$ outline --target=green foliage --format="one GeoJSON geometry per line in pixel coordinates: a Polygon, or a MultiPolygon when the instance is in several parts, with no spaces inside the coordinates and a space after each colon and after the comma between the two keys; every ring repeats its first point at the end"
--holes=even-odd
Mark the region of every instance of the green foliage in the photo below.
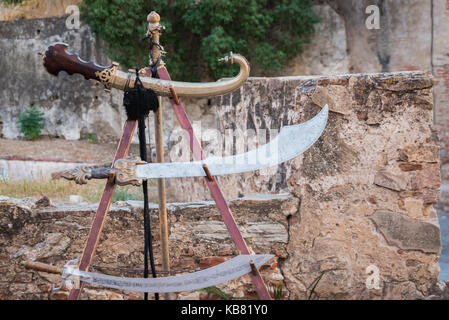
{"type": "Polygon", "coordinates": [[[98,138],[96,133],[88,133],[86,134],[85,134],[83,139],[86,140],[87,140],[91,143],[95,143],[94,144],[98,143],[98,138]]]}
{"type": "Polygon", "coordinates": [[[0,0],[0,3],[4,3],[7,6],[20,4],[24,1],[22,0],[0,0]]]}
{"type": "Polygon", "coordinates": [[[214,294],[225,300],[230,300],[230,297],[220,289],[219,288],[215,286],[211,286],[206,288],[195,290],[196,291],[204,292],[210,294],[214,294]]]}
{"type": "Polygon", "coordinates": [[[283,286],[281,285],[277,285],[279,286],[268,286],[268,289],[271,296],[274,300],[282,300],[284,299],[283,286]]]}
{"type": "Polygon", "coordinates": [[[33,106],[28,108],[20,114],[18,123],[20,131],[24,136],[25,140],[32,140],[36,139],[40,136],[42,131],[45,127],[43,114],[37,107],[33,106]]]}
{"type": "Polygon", "coordinates": [[[315,292],[316,287],[326,272],[327,271],[324,271],[314,280],[312,288],[309,295],[308,300],[311,300],[313,295],[315,292]]]}
{"type": "Polygon", "coordinates": [[[111,1],[99,0],[84,0],[81,9],[82,19],[87,22],[95,33],[107,43],[107,53],[112,58],[128,68],[137,66],[141,67],[148,64],[148,45],[139,40],[146,32],[147,25],[146,16],[152,9],[161,15],[161,23],[167,28],[161,38],[161,43],[168,53],[164,59],[168,66],[172,77],[177,80],[197,80],[207,74],[216,79],[221,77],[235,75],[235,69],[218,63],[217,59],[226,55],[231,51],[242,54],[249,59],[253,68],[269,71],[280,70],[288,60],[300,53],[304,44],[308,41],[314,29],[313,24],[319,21],[311,9],[311,0],[249,0],[245,1],[225,0],[179,0],[175,1],[165,0],[115,0],[111,1]]]}

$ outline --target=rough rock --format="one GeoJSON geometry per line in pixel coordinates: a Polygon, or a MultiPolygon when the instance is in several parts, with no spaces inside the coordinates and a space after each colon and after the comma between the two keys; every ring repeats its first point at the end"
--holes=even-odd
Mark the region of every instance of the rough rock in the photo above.
{"type": "Polygon", "coordinates": [[[431,295],[427,296],[424,300],[449,300],[449,281],[444,281],[446,282],[440,282],[436,283],[434,287],[432,288],[431,295]]]}
{"type": "Polygon", "coordinates": [[[411,219],[398,213],[387,211],[381,211],[379,210],[369,217],[376,225],[376,226],[389,244],[406,250],[419,250],[425,252],[440,253],[441,249],[441,240],[439,227],[431,223],[414,221],[411,219]]]}
{"type": "Polygon", "coordinates": [[[59,256],[63,254],[68,247],[70,243],[71,239],[61,233],[51,233],[43,235],[45,240],[35,245],[31,248],[25,245],[11,255],[12,258],[18,258],[24,256],[28,260],[34,261],[36,260],[43,259],[55,256],[59,256]]]}
{"type": "MultiPolygon", "coordinates": [[[[0,218],[15,211],[15,218],[21,226],[20,233],[0,233],[0,270],[3,276],[0,282],[0,299],[41,299],[66,300],[68,292],[64,290],[53,293],[50,288],[60,286],[61,275],[27,270],[20,263],[29,260],[47,263],[61,267],[69,260],[80,257],[98,204],[78,204],[54,203],[53,207],[39,207],[32,205],[33,209],[23,210],[19,201],[0,200],[0,218]]],[[[205,221],[216,221],[222,223],[220,215],[213,203],[209,202],[168,204],[168,211],[170,234],[170,255],[172,275],[208,268],[225,261],[238,253],[228,233],[218,238],[206,238],[199,235],[190,226],[200,225],[205,221]]],[[[278,255],[260,269],[268,285],[282,284],[281,271],[277,262],[286,256],[289,217],[279,208],[286,206],[297,213],[299,201],[290,195],[276,196],[268,195],[263,197],[241,198],[230,201],[230,206],[240,227],[248,230],[246,240],[255,253],[273,253],[278,255]],[[282,231],[282,235],[274,237],[269,228],[282,231]]],[[[138,201],[112,203],[90,271],[122,276],[134,277],[143,275],[143,203],[138,201]]],[[[142,299],[142,294],[109,289],[97,286],[86,285],[82,295],[83,299],[101,300],[142,299]]],[[[245,276],[228,282],[218,287],[228,295],[246,299],[254,293],[249,277],[245,276]]],[[[159,231],[157,205],[150,204],[151,220],[156,269],[161,270],[159,231]]],[[[173,295],[179,299],[200,299],[200,292],[179,292],[173,295]]],[[[1,220],[0,228],[7,228],[8,221],[1,220]]],[[[211,295],[208,299],[217,299],[211,295]]]]}
{"type": "Polygon", "coordinates": [[[399,191],[405,190],[406,186],[407,186],[407,182],[403,177],[394,175],[390,173],[384,171],[380,171],[378,172],[377,172],[374,178],[374,184],[378,185],[379,186],[387,188],[392,190],[399,191]]]}
{"type": "Polygon", "coordinates": [[[52,202],[51,201],[47,196],[44,196],[36,202],[35,205],[37,208],[41,208],[50,207],[52,206],[52,202]]]}

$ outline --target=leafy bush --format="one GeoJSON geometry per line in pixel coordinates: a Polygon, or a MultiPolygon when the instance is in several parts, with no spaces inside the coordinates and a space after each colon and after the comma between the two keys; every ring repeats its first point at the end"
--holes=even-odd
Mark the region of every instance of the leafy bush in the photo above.
{"type": "Polygon", "coordinates": [[[98,137],[96,133],[89,133],[85,134],[83,139],[86,140],[87,140],[91,143],[95,144],[98,143],[98,137]]]}
{"type": "Polygon", "coordinates": [[[33,106],[28,108],[20,114],[18,123],[20,131],[24,136],[25,140],[32,140],[36,139],[40,136],[42,131],[45,127],[43,114],[37,107],[33,106]]]}
{"type": "Polygon", "coordinates": [[[267,71],[280,70],[287,61],[298,54],[313,32],[313,24],[319,21],[311,9],[311,0],[249,0],[245,1],[225,0],[179,0],[175,1],[165,0],[116,0],[107,2],[103,0],[84,0],[81,9],[82,19],[89,24],[94,32],[107,43],[107,53],[110,57],[128,68],[137,66],[141,67],[148,64],[148,46],[138,40],[145,34],[147,26],[146,17],[149,12],[154,10],[161,15],[161,23],[167,28],[160,41],[168,53],[164,59],[173,78],[177,80],[197,80],[207,75],[216,79],[221,77],[235,75],[235,69],[218,64],[217,60],[232,51],[243,55],[249,59],[252,66],[267,71]]]}
{"type": "Polygon", "coordinates": [[[21,4],[23,0],[0,0],[0,3],[4,3],[7,6],[21,4]]]}

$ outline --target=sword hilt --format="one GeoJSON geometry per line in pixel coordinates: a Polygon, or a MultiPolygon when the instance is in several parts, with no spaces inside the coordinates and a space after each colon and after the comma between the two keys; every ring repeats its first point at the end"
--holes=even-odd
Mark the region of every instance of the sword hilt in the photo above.
{"type": "Polygon", "coordinates": [[[26,269],[28,269],[43,272],[57,274],[62,274],[63,270],[61,267],[59,267],[39,262],[31,261],[23,261],[22,264],[26,269]]]}
{"type": "MultiPolygon", "coordinates": [[[[42,54],[44,66],[49,73],[56,76],[62,71],[66,71],[70,75],[77,74],[81,74],[87,79],[93,79],[105,83],[106,78],[114,74],[118,66],[117,62],[112,64],[114,65],[107,67],[98,65],[92,61],[87,62],[83,60],[76,54],[67,51],[68,45],[64,43],[56,43],[56,44],[49,46],[45,53],[42,54]]],[[[104,85],[109,89],[107,85],[104,85]]]]}
{"type": "Polygon", "coordinates": [[[67,170],[55,176],[55,178],[63,178],[67,180],[73,180],[77,184],[87,184],[87,180],[96,179],[107,179],[115,184],[123,186],[128,185],[140,186],[143,180],[136,177],[136,165],[146,163],[138,157],[131,158],[116,160],[113,166],[108,168],[99,168],[92,166],[82,165],[70,170],[67,170]]]}

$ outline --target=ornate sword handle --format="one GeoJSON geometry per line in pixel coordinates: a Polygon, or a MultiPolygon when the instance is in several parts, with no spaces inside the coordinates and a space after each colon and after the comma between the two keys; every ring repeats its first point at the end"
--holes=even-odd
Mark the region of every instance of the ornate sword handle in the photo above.
{"type": "Polygon", "coordinates": [[[60,177],[64,178],[68,180],[74,180],[78,184],[87,184],[87,180],[96,179],[108,179],[111,175],[115,173],[114,168],[96,168],[89,166],[85,165],[81,165],[73,169],[65,171],[61,173],[60,177]]]}
{"type": "Polygon", "coordinates": [[[66,71],[70,75],[77,74],[81,74],[87,79],[91,79],[100,81],[105,85],[106,89],[111,89],[111,81],[118,67],[118,63],[113,63],[113,65],[108,67],[98,65],[92,61],[87,62],[81,59],[78,55],[67,51],[68,45],[63,43],[56,43],[56,44],[49,46],[43,56],[43,62],[44,66],[49,73],[56,76],[62,71],[66,71]]]}
{"type": "Polygon", "coordinates": [[[70,170],[65,171],[60,174],[60,177],[69,180],[74,180],[78,184],[87,184],[87,180],[96,179],[113,179],[117,185],[129,185],[140,186],[142,183],[142,179],[137,178],[136,173],[136,166],[139,164],[145,164],[146,162],[142,161],[138,156],[133,158],[122,159],[116,160],[112,168],[97,168],[90,166],[82,165],[70,170]]]}

